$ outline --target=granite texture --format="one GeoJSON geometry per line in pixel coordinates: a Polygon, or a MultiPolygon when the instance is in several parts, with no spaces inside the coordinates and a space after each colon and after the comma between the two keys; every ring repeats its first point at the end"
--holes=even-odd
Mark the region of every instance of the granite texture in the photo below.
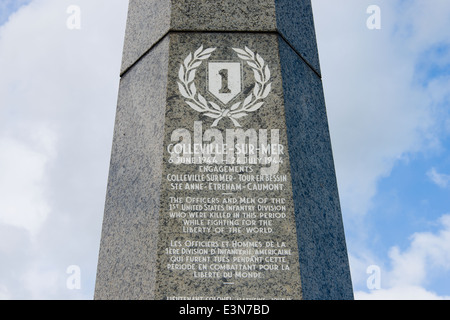
{"type": "Polygon", "coordinates": [[[274,0],[259,0],[247,1],[225,0],[203,0],[199,1],[185,0],[172,0],[171,30],[194,31],[241,31],[250,32],[259,31],[263,32],[276,30],[275,5],[274,0]]]}
{"type": "Polygon", "coordinates": [[[129,5],[122,61],[121,74],[122,74],[144,55],[153,45],[165,36],[170,29],[171,13],[171,0],[129,0],[129,5]]]}
{"type": "Polygon", "coordinates": [[[128,73],[121,79],[120,86],[107,192],[95,292],[95,299],[154,299],[157,241],[160,204],[163,141],[167,78],[168,54],[169,39],[163,41],[147,55],[128,73]]]}
{"type": "Polygon", "coordinates": [[[283,81],[284,99],[291,164],[291,170],[297,231],[299,247],[300,265],[304,299],[353,299],[353,294],[343,226],[341,213],[325,104],[321,80],[317,76],[291,48],[285,41],[280,38],[280,52],[283,81]]]}
{"type": "Polygon", "coordinates": [[[255,0],[251,1],[229,0],[130,0],[125,39],[121,75],[127,70],[157,42],[171,31],[199,32],[206,31],[261,32],[271,32],[280,33],[286,40],[319,75],[320,67],[317,49],[312,9],[310,0],[255,0]]]}
{"type": "MultiPolygon", "coordinates": [[[[220,199],[245,197],[255,199],[262,196],[262,192],[246,190],[223,196],[223,191],[212,190],[198,191],[171,189],[171,182],[164,178],[170,174],[199,174],[200,165],[178,165],[169,163],[170,155],[165,150],[163,165],[160,228],[158,259],[159,266],[157,299],[167,299],[171,297],[210,297],[240,299],[244,298],[263,299],[301,299],[301,285],[298,260],[298,247],[295,227],[289,159],[285,156],[277,174],[287,176],[287,182],[283,191],[265,192],[264,197],[282,197],[286,202],[286,218],[273,222],[273,232],[268,234],[251,234],[243,232],[238,234],[192,233],[182,232],[183,220],[170,218],[170,197],[203,197],[220,199]],[[203,279],[193,278],[191,271],[168,270],[166,266],[170,263],[169,256],[165,254],[167,248],[176,241],[185,242],[186,240],[213,242],[252,241],[284,243],[293,253],[285,258],[290,271],[277,270],[261,272],[262,278],[257,279],[227,278],[209,278],[203,279]],[[233,285],[223,284],[231,281],[233,285]]],[[[170,54],[169,63],[166,120],[164,145],[170,145],[173,131],[181,127],[193,132],[194,121],[202,121],[203,130],[210,129],[214,119],[203,116],[188,106],[178,87],[180,66],[185,58],[199,48],[217,48],[208,61],[241,61],[232,48],[248,48],[257,53],[264,59],[264,64],[270,69],[272,88],[270,95],[264,100],[265,104],[258,110],[238,120],[244,130],[253,129],[257,132],[261,129],[280,129],[280,142],[287,149],[287,143],[281,74],[278,49],[278,37],[274,34],[204,33],[178,33],[170,34],[170,54]]],[[[252,69],[243,61],[243,76],[242,92],[228,105],[244,100],[255,87],[255,79],[252,69]]],[[[198,90],[207,100],[219,102],[206,89],[207,62],[205,62],[197,70],[194,82],[198,90]]],[[[221,131],[224,137],[226,130],[234,130],[236,126],[228,119],[223,119],[215,128],[221,131]]],[[[238,182],[242,172],[232,174],[233,182],[238,182]]],[[[254,173],[259,173],[260,168],[254,164],[252,168],[254,173]]],[[[225,255],[224,257],[232,262],[235,255],[225,255]]]]}
{"type": "Polygon", "coordinates": [[[310,0],[275,0],[276,8],[277,30],[289,45],[293,47],[298,54],[320,75],[320,66],[318,53],[312,8],[310,0]]]}

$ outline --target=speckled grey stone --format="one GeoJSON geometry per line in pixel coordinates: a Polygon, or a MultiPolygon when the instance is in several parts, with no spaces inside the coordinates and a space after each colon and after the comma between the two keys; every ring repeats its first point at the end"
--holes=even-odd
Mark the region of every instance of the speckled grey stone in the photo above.
{"type": "Polygon", "coordinates": [[[124,72],[138,60],[158,41],[166,35],[170,28],[171,0],[129,0],[129,5],[122,61],[121,74],[124,72]]]}
{"type": "Polygon", "coordinates": [[[289,45],[293,47],[298,54],[320,75],[320,66],[317,48],[316,38],[313,15],[312,8],[310,0],[275,0],[277,21],[277,30],[289,45]]]}
{"type": "MultiPolygon", "coordinates": [[[[301,299],[301,288],[297,248],[297,240],[295,226],[289,161],[286,157],[277,174],[287,175],[288,182],[282,192],[266,192],[264,197],[282,197],[286,200],[287,218],[272,225],[274,232],[269,234],[187,234],[182,232],[182,220],[170,218],[169,197],[194,197],[201,196],[220,199],[243,196],[255,199],[262,196],[260,191],[235,192],[232,196],[223,196],[223,191],[205,190],[207,191],[174,190],[169,187],[171,183],[163,178],[170,174],[195,174],[199,172],[199,165],[177,165],[169,163],[169,154],[165,151],[162,187],[159,250],[159,263],[157,299],[169,299],[173,297],[191,297],[195,296],[240,299],[244,298],[265,299],[301,299]],[[225,278],[197,279],[192,277],[191,272],[179,272],[167,269],[170,256],[164,254],[165,250],[170,247],[170,242],[183,241],[187,239],[197,241],[229,242],[236,241],[252,241],[284,243],[293,253],[285,258],[290,271],[265,271],[262,279],[225,278]],[[232,282],[232,286],[223,283],[232,282]]],[[[170,60],[169,64],[166,118],[166,129],[165,145],[170,145],[172,132],[178,128],[186,128],[192,131],[194,120],[203,122],[203,130],[210,129],[214,119],[203,116],[188,106],[177,85],[179,68],[185,58],[202,46],[206,48],[218,48],[211,56],[209,61],[240,61],[237,55],[231,48],[250,48],[264,59],[264,63],[270,68],[272,88],[271,94],[267,98],[263,107],[252,115],[238,119],[243,129],[280,129],[280,143],[287,148],[287,141],[279,54],[278,49],[278,38],[275,34],[213,33],[175,33],[170,35],[170,60]]],[[[196,86],[209,99],[214,98],[205,91],[206,62],[197,69],[196,86]]],[[[251,92],[255,84],[252,71],[247,65],[243,64],[244,77],[243,92],[251,92]]],[[[223,119],[216,128],[225,134],[225,130],[235,128],[229,119],[223,119]]],[[[240,173],[231,174],[235,182],[239,180],[240,173]]],[[[260,172],[258,166],[253,166],[255,172],[260,172]]],[[[247,95],[242,95],[235,100],[243,99],[247,95]]],[[[228,256],[231,263],[234,256],[228,256]]]]}
{"type": "Polygon", "coordinates": [[[225,0],[203,0],[199,1],[185,0],[172,0],[172,9],[171,26],[172,30],[197,31],[243,31],[247,32],[258,31],[276,31],[275,5],[274,0],[259,0],[247,1],[225,0]]]}
{"type": "MultiPolygon", "coordinates": [[[[353,295],[321,79],[310,0],[269,0],[221,1],[163,0],[153,1],[131,0],[129,11],[119,96],[94,299],[352,299],[353,295]],[[255,134],[260,144],[266,132],[268,141],[278,136],[283,152],[274,174],[263,179],[285,179],[276,190],[255,190],[244,179],[257,179],[267,166],[256,164],[239,165],[229,164],[205,164],[203,160],[187,164],[172,162],[171,148],[176,144],[208,143],[207,132],[219,140],[240,131],[255,134]],[[267,218],[263,208],[235,210],[204,206],[198,206],[186,209],[181,204],[189,199],[209,199],[221,205],[225,201],[283,201],[282,209],[271,209],[270,214],[283,213],[277,218],[267,218]],[[211,69],[218,63],[222,68],[232,61],[235,66],[234,83],[240,82],[240,88],[229,101],[223,101],[211,88],[211,69]],[[225,223],[234,220],[239,230],[216,231],[205,227],[210,223],[225,223]],[[258,93],[263,104],[237,114],[258,93]],[[270,222],[269,227],[256,233],[243,227],[245,223],[261,226],[270,222]],[[220,177],[206,174],[210,170],[226,170],[236,170],[220,177]],[[198,183],[182,183],[186,176],[203,175],[198,183]],[[211,111],[203,111],[193,102],[206,100],[211,111]],[[245,251],[233,250],[244,244],[257,247],[245,251]],[[222,179],[219,190],[211,182],[213,178],[222,179]],[[220,189],[232,185],[240,188],[230,192],[220,189]],[[201,51],[209,48],[208,56],[201,59],[201,51]],[[234,268],[248,268],[245,276],[234,268]],[[188,89],[182,85],[180,81],[186,81],[188,89]],[[244,262],[247,258],[258,262],[244,262]]],[[[216,74],[224,92],[230,91],[228,73],[216,74]]],[[[225,142],[234,144],[234,139],[225,142]]]]}
{"type": "Polygon", "coordinates": [[[95,292],[95,299],[153,299],[156,275],[156,262],[161,184],[163,141],[167,81],[168,49],[169,42],[166,38],[147,55],[128,73],[121,79],[107,192],[95,292]]]}
{"type": "Polygon", "coordinates": [[[287,44],[284,40],[280,39],[280,50],[286,118],[286,124],[290,149],[291,169],[300,261],[304,299],[352,299],[353,297],[347,253],[332,152],[325,104],[321,80],[287,44]]]}
{"type": "Polygon", "coordinates": [[[223,31],[246,32],[279,32],[291,46],[320,74],[320,66],[318,57],[311,3],[310,0],[255,0],[251,1],[227,0],[130,0],[129,7],[121,73],[125,72],[132,65],[159,40],[170,31],[223,31]]]}

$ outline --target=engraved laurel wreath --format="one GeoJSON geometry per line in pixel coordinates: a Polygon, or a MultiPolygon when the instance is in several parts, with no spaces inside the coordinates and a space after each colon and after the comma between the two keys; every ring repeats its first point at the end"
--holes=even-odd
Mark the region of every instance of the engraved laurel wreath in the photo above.
{"type": "Polygon", "coordinates": [[[269,83],[271,74],[268,66],[260,55],[252,51],[247,47],[244,49],[232,48],[237,54],[239,58],[247,62],[248,66],[254,71],[255,85],[252,93],[243,100],[235,103],[228,109],[225,105],[223,109],[213,101],[208,101],[198,92],[194,82],[196,72],[204,60],[209,58],[216,48],[203,49],[203,45],[195,51],[194,54],[190,53],[181,65],[179,71],[179,80],[178,84],[181,95],[186,98],[185,102],[194,110],[208,117],[215,119],[211,127],[217,126],[220,121],[225,118],[229,118],[237,128],[242,126],[238,123],[238,119],[245,117],[261,108],[264,104],[264,100],[270,93],[272,83],[269,83]]]}

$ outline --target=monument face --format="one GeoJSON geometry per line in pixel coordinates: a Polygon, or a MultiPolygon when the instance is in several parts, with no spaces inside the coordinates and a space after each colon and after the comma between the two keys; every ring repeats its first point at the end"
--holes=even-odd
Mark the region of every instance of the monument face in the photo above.
{"type": "Polygon", "coordinates": [[[317,54],[310,1],[181,1],[157,1],[131,0],[130,5],[100,252],[95,295],[97,299],[349,299],[353,297],[317,54]]]}

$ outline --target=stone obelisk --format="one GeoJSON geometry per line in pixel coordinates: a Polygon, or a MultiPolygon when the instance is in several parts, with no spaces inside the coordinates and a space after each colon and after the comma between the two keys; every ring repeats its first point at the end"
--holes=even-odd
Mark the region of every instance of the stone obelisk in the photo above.
{"type": "Polygon", "coordinates": [[[109,176],[94,299],[236,299],[353,299],[353,294],[321,78],[311,4],[308,0],[130,0],[109,176]]]}

